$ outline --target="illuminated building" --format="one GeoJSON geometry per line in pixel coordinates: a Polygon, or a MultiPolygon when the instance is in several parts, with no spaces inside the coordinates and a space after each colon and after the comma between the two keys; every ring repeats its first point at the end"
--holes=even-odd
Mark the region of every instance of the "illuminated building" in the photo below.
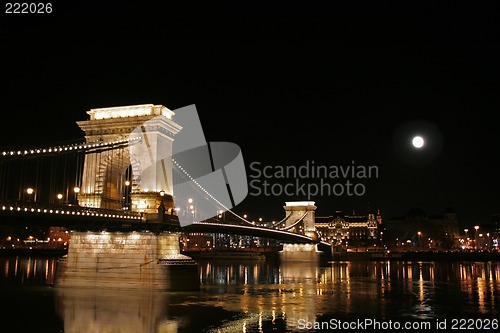
{"type": "Polygon", "coordinates": [[[316,231],[321,239],[335,246],[346,248],[353,248],[363,247],[367,250],[381,246],[380,239],[380,227],[382,223],[382,218],[379,210],[376,214],[372,212],[365,214],[345,214],[341,211],[336,211],[333,215],[325,217],[315,217],[315,223],[316,231]]]}

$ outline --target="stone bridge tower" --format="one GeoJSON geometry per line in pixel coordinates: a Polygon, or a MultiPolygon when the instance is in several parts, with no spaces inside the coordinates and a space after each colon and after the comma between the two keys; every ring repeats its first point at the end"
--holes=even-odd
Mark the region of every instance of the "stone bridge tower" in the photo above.
{"type": "Polygon", "coordinates": [[[315,202],[311,201],[295,201],[293,202],[286,202],[284,207],[285,211],[285,216],[289,216],[285,223],[285,228],[290,226],[301,218],[303,217],[302,223],[297,224],[295,228],[294,232],[305,235],[312,238],[316,236],[315,219],[315,208],[316,210],[315,202]],[[304,214],[306,214],[304,218],[304,214]]]}
{"type": "Polygon", "coordinates": [[[319,254],[317,242],[318,238],[315,225],[315,202],[311,201],[297,201],[295,202],[286,202],[284,208],[287,219],[285,223],[285,229],[292,228],[289,231],[304,235],[311,238],[311,243],[307,244],[283,244],[283,249],[280,253],[280,258],[283,262],[294,261],[300,261],[317,262],[319,259],[319,254]],[[294,227],[290,227],[295,224],[297,224],[294,227]]]}
{"type": "MultiPolygon", "coordinates": [[[[173,209],[172,156],[172,145],[174,137],[182,128],[172,120],[173,112],[161,105],[146,104],[142,105],[92,109],[87,112],[90,116],[90,120],[77,122],[81,129],[85,131],[86,147],[82,182],[78,199],[80,205],[85,206],[110,209],[122,209],[124,182],[129,179],[131,188],[132,210],[153,214],[147,220],[163,219],[163,208],[173,209]]],[[[72,231],[67,256],[58,263],[55,285],[60,287],[137,289],[171,291],[188,290],[198,290],[200,285],[196,261],[180,253],[178,233],[167,231],[124,231],[72,231]]]]}
{"type": "Polygon", "coordinates": [[[164,203],[166,209],[173,209],[173,190],[171,156],[174,137],[182,128],[171,119],[175,113],[162,105],[144,104],[139,105],[92,109],[86,112],[90,115],[90,120],[76,122],[78,126],[84,131],[87,145],[96,145],[96,150],[86,154],[84,164],[82,182],[78,199],[79,205],[83,206],[119,210],[123,209],[123,200],[126,190],[130,195],[131,203],[130,210],[157,214],[160,203],[164,203]],[[108,144],[110,149],[106,150],[99,148],[98,144],[108,144]],[[130,183],[126,183],[126,175],[131,173],[130,183]]]}

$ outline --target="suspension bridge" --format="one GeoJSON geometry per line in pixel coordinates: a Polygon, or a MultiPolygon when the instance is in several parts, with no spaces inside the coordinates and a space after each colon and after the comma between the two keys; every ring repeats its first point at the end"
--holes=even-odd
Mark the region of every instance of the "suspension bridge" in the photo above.
{"type": "Polygon", "coordinates": [[[235,213],[231,208],[244,198],[235,184],[241,184],[242,173],[235,168],[238,152],[226,143],[219,146],[206,144],[194,105],[177,110],[181,125],[173,120],[176,113],[161,105],[146,104],[87,110],[90,119],[76,122],[85,135],[81,140],[42,146],[6,149],[0,153],[0,224],[24,226],[59,226],[72,230],[68,253],[58,264],[56,286],[182,290],[199,288],[197,267],[192,259],[180,253],[179,240],[181,232],[221,233],[257,236],[282,240],[285,260],[291,253],[303,252],[312,257],[319,244],[330,245],[319,240],[315,228],[314,213],[315,207],[313,202],[287,202],[285,206],[285,218],[276,223],[258,226],[235,213]],[[231,215],[232,219],[218,219],[220,212],[231,215]],[[226,155],[227,151],[235,154],[236,158],[226,155]]]}
{"type": "Polygon", "coordinates": [[[189,166],[179,164],[172,156],[172,143],[176,134],[182,130],[174,121],[174,113],[162,105],[147,105],[94,109],[87,111],[91,119],[76,122],[85,133],[85,138],[75,141],[29,147],[6,149],[0,153],[0,224],[10,224],[60,226],[79,231],[97,231],[101,230],[120,231],[146,230],[156,232],[166,231],[211,232],[257,236],[297,243],[319,243],[314,231],[314,211],[309,210],[295,214],[290,210],[280,222],[258,226],[236,213],[204,188],[188,173],[189,166]],[[182,193],[172,193],[174,183],[192,184],[182,193]],[[216,218],[221,210],[234,217],[223,221],[216,218]],[[191,223],[185,226],[179,225],[179,216],[189,217],[191,223]],[[192,203],[192,197],[199,199],[192,203]],[[145,147],[144,152],[139,149],[145,147]]]}

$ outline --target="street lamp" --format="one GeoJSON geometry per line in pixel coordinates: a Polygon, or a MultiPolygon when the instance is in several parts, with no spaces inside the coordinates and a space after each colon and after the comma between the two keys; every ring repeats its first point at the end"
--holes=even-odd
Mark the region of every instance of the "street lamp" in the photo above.
{"type": "Polygon", "coordinates": [[[478,237],[478,233],[479,227],[477,224],[475,227],[474,225],[475,233],[475,249],[477,250],[478,237]]]}
{"type": "Polygon", "coordinates": [[[465,228],[467,229],[464,229],[465,235],[465,237],[464,237],[466,241],[466,248],[469,248],[469,240],[468,233],[469,229],[465,228]]]}
{"type": "Polygon", "coordinates": [[[164,201],[165,191],[162,190],[158,193],[160,193],[161,203],[162,206],[164,206],[164,201]]]}
{"type": "Polygon", "coordinates": [[[63,196],[62,193],[57,193],[56,197],[57,201],[57,203],[59,206],[62,202],[62,200],[63,196]]]}
{"type": "Polygon", "coordinates": [[[78,196],[80,192],[81,188],[80,190],[80,187],[76,186],[73,189],[73,191],[75,195],[75,204],[78,204],[78,196]]]}
{"type": "Polygon", "coordinates": [[[125,191],[123,198],[124,200],[123,207],[126,210],[130,210],[130,187],[129,189],[130,184],[131,184],[129,180],[125,180],[124,184],[125,186],[124,192],[125,191]]]}
{"type": "Polygon", "coordinates": [[[159,192],[161,200],[158,209],[158,213],[160,221],[163,222],[164,220],[165,210],[164,201],[165,191],[162,190],[159,192]]]}
{"type": "Polygon", "coordinates": [[[31,202],[31,197],[33,194],[34,193],[34,189],[30,187],[26,189],[26,191],[28,195],[28,202],[32,203],[31,202]]]}
{"type": "Polygon", "coordinates": [[[186,207],[186,218],[188,215],[190,211],[191,215],[191,220],[194,221],[195,213],[194,209],[194,205],[192,205],[194,199],[190,198],[188,200],[188,205],[186,207]]]}

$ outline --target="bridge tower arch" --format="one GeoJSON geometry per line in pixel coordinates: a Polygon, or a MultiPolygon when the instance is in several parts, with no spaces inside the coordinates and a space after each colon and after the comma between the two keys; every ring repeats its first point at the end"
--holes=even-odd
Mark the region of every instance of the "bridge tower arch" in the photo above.
{"type": "Polygon", "coordinates": [[[289,227],[298,220],[302,218],[302,225],[297,225],[295,228],[295,232],[313,238],[316,236],[315,219],[315,213],[316,207],[314,201],[294,201],[292,202],[286,202],[284,207],[285,211],[285,216],[288,217],[285,223],[285,228],[289,227]]]}
{"type": "Polygon", "coordinates": [[[110,149],[97,148],[93,151],[88,152],[85,157],[82,179],[78,201],[79,205],[84,206],[117,210],[123,209],[125,192],[130,190],[125,186],[131,186],[130,196],[131,202],[130,209],[134,211],[157,214],[160,204],[164,204],[166,210],[173,209],[173,189],[171,157],[174,137],[182,128],[171,119],[175,113],[162,105],[144,104],[138,105],[92,109],[86,112],[91,116],[89,120],[76,122],[85,133],[86,145],[91,146],[102,147],[108,145],[110,149]],[[125,185],[127,169],[132,170],[130,184],[125,185]]]}

